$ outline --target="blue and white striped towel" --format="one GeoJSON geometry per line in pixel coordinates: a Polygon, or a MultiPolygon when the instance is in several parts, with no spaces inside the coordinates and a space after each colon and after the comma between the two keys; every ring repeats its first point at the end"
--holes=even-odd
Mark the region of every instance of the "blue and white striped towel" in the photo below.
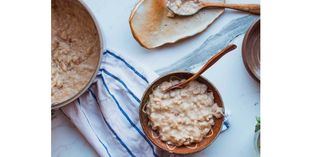
{"type": "MultiPolygon", "coordinates": [[[[165,153],[157,149],[147,138],[144,134],[140,125],[139,120],[138,110],[141,97],[148,84],[158,77],[154,72],[139,68],[129,61],[125,60],[117,54],[107,50],[103,55],[102,63],[98,74],[94,82],[86,92],[79,98],[75,101],[61,109],[68,118],[76,127],[100,156],[109,157],[116,157],[139,156],[143,157],[162,156],[167,153],[165,153]]],[[[229,125],[226,120],[222,130],[228,129],[229,125]]]]}

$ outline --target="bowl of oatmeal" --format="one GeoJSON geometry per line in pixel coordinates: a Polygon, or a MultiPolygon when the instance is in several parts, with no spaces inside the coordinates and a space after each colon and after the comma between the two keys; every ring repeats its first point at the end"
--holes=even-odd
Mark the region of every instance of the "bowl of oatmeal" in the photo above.
{"type": "Polygon", "coordinates": [[[52,9],[51,16],[52,18],[51,45],[51,99],[52,109],[58,108],[70,103],[80,96],[90,85],[94,79],[99,69],[103,48],[102,36],[98,24],[85,4],[78,0],[52,0],[52,9]]]}
{"type": "Polygon", "coordinates": [[[191,82],[185,87],[181,89],[176,89],[171,91],[165,92],[165,89],[186,79],[192,76],[194,73],[184,72],[175,72],[161,77],[153,82],[147,89],[144,94],[141,101],[139,113],[140,117],[140,122],[144,132],[153,144],[166,151],[177,154],[188,154],[198,152],[209,146],[216,138],[220,132],[224,119],[224,104],[218,91],[208,80],[201,76],[196,80],[191,82]]]}

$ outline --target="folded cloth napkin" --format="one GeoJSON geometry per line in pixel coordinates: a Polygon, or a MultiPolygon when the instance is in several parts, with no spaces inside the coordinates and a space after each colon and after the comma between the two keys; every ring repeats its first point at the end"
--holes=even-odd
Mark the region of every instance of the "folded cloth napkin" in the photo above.
{"type": "MultiPolygon", "coordinates": [[[[84,94],[75,101],[61,109],[68,118],[76,127],[100,156],[107,157],[113,157],[142,156],[140,157],[163,156],[165,152],[158,150],[147,138],[143,132],[139,122],[139,116],[138,111],[140,100],[144,91],[151,82],[159,76],[150,70],[143,69],[129,61],[124,59],[114,52],[107,51],[104,52],[100,69],[94,82],[84,94]]],[[[227,120],[225,120],[222,132],[230,127],[227,120]]]]}

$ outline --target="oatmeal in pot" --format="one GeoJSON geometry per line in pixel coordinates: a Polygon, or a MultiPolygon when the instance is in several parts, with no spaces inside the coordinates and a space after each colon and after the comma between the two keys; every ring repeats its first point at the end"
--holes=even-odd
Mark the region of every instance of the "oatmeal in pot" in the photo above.
{"type": "Polygon", "coordinates": [[[74,0],[52,0],[52,56],[51,71],[52,75],[51,78],[51,84],[52,92],[51,90],[52,104],[55,104],[63,102],[73,97],[85,87],[92,77],[97,68],[100,56],[100,42],[98,33],[95,25],[90,15],[78,1],[74,0]]]}
{"type": "Polygon", "coordinates": [[[218,106],[214,101],[214,97],[212,92],[207,92],[207,85],[194,81],[190,82],[185,88],[173,90],[166,93],[165,89],[180,82],[181,81],[176,80],[164,82],[157,87],[153,89],[153,92],[149,96],[149,100],[146,104],[144,112],[148,114],[149,122],[150,126],[158,133],[160,139],[170,145],[180,146],[183,145],[187,146],[193,143],[197,143],[201,141],[210,133],[212,134],[212,127],[215,123],[214,118],[221,118],[223,115],[223,108],[218,106]]]}

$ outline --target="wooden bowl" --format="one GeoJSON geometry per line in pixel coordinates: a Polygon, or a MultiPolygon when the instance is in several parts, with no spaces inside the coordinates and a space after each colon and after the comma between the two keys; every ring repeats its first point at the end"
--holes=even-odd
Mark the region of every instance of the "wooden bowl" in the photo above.
{"type": "MultiPolygon", "coordinates": [[[[191,149],[184,146],[177,147],[173,150],[172,151],[167,148],[166,143],[162,141],[158,138],[154,138],[152,135],[152,132],[156,134],[156,133],[148,124],[149,118],[148,120],[148,115],[142,111],[143,108],[149,98],[149,96],[153,91],[152,92],[153,87],[155,87],[159,86],[162,82],[175,78],[171,76],[175,76],[182,79],[186,79],[192,76],[193,74],[194,73],[184,72],[174,72],[161,77],[156,80],[148,87],[143,95],[139,110],[140,122],[143,130],[146,135],[151,142],[158,147],[162,149],[171,153],[178,154],[188,154],[195,153],[201,151],[210,145],[216,138],[220,132],[224,119],[224,117],[220,118],[219,119],[215,118],[215,125],[212,127],[213,131],[213,135],[209,137],[205,137],[201,142],[197,143],[197,146],[195,149],[191,149]]],[[[218,91],[208,80],[203,77],[199,77],[196,81],[197,81],[204,84],[208,86],[208,92],[213,92],[214,98],[214,100],[221,108],[222,106],[224,110],[224,105],[219,92],[218,91]]],[[[196,144],[193,144],[189,146],[193,148],[196,144]]]]}
{"type": "Polygon", "coordinates": [[[249,29],[245,35],[243,42],[242,49],[242,56],[244,64],[246,68],[246,69],[252,78],[258,82],[260,82],[260,20],[258,19],[249,29]]]}

